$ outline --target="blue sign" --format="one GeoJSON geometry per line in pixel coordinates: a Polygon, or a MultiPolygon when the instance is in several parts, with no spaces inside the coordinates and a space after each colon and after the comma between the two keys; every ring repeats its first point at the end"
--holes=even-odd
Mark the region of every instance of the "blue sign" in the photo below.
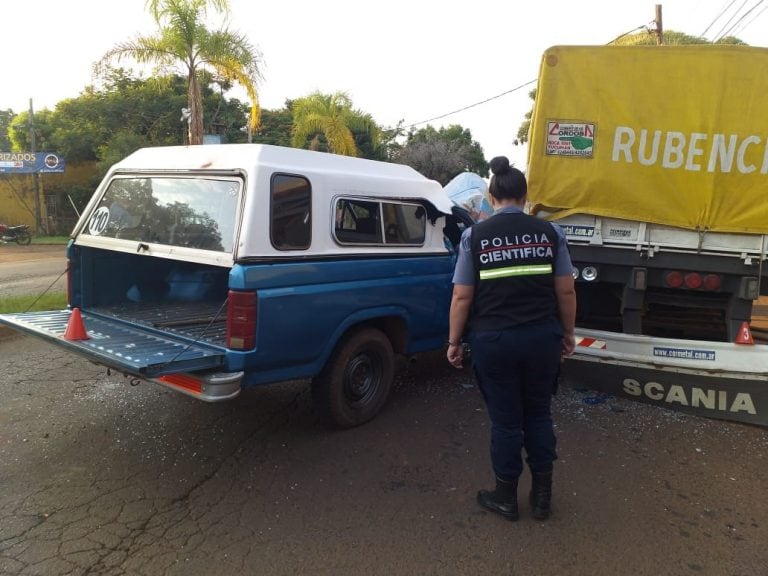
{"type": "Polygon", "coordinates": [[[13,153],[15,152],[0,152],[0,173],[20,174],[39,173],[63,173],[65,169],[65,162],[63,158],[57,154],[50,152],[39,152],[35,153],[25,152],[13,153]]]}
{"type": "Polygon", "coordinates": [[[653,356],[669,358],[714,361],[716,360],[716,351],[703,349],[690,349],[667,347],[653,347],[653,356]]]}

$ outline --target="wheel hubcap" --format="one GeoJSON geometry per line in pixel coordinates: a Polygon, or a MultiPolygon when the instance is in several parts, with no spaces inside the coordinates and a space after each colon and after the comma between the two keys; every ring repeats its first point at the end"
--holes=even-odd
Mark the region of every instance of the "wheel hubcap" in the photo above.
{"type": "Polygon", "coordinates": [[[368,354],[361,354],[354,358],[347,368],[345,380],[345,391],[347,396],[352,403],[365,403],[375,392],[378,386],[380,376],[380,372],[377,368],[375,361],[368,354]]]}

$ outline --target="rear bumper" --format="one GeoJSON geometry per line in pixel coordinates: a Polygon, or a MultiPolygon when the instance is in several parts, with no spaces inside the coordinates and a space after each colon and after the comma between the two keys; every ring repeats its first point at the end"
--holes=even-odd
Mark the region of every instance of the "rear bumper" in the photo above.
{"type": "Polygon", "coordinates": [[[241,390],[241,384],[244,374],[243,372],[217,372],[200,374],[190,373],[181,373],[166,375],[148,380],[206,402],[219,402],[232,399],[239,395],[241,390]]]}
{"type": "Polygon", "coordinates": [[[768,345],[747,345],[723,342],[662,338],[603,331],[577,329],[577,346],[574,355],[567,359],[562,368],[563,379],[573,385],[584,386],[609,394],[704,417],[768,426],[768,345]]]}

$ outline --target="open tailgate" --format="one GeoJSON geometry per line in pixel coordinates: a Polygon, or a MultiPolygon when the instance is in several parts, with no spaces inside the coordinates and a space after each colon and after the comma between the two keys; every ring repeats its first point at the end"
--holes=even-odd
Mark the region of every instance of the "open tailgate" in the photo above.
{"type": "Polygon", "coordinates": [[[0,324],[31,334],[109,367],[135,375],[149,378],[177,373],[219,368],[224,365],[226,349],[168,333],[83,311],[81,315],[88,339],[84,340],[66,340],[64,334],[71,315],[71,310],[31,312],[0,315],[0,324]]]}

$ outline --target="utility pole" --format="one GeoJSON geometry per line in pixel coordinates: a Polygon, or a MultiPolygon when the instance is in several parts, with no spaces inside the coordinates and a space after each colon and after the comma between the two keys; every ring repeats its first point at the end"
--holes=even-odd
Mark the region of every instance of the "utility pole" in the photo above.
{"type": "MultiPolygon", "coordinates": [[[[35,235],[39,236],[42,230],[41,219],[40,192],[40,176],[38,172],[33,173],[33,184],[35,215],[35,235]]],[[[34,121],[33,102],[31,97],[29,103],[29,137],[31,150],[29,151],[34,155],[36,152],[36,138],[34,121]]]]}
{"type": "Polygon", "coordinates": [[[657,39],[657,45],[663,45],[663,35],[662,12],[662,5],[658,4],[655,7],[655,31],[657,39]]]}

